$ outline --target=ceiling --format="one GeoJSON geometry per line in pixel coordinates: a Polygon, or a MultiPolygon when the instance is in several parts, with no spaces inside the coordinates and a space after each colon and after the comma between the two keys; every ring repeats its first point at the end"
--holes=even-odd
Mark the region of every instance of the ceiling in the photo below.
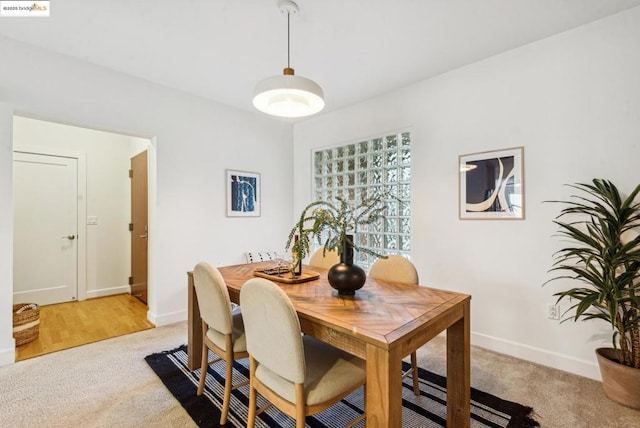
{"type": "MultiPolygon", "coordinates": [[[[640,0],[298,0],[299,13],[291,17],[291,65],[299,75],[313,79],[324,88],[326,103],[325,112],[335,110],[616,13],[640,5],[640,0]]],[[[78,59],[245,110],[254,111],[251,103],[253,88],[262,78],[281,73],[287,62],[287,38],[286,15],[281,14],[275,0],[66,0],[50,2],[50,16],[45,18],[0,18],[0,35],[74,57],[78,59]]]]}

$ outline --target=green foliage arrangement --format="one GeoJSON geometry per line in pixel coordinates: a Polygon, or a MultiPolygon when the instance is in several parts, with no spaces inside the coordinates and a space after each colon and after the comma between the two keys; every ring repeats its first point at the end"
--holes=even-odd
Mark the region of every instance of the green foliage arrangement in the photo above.
{"type": "Polygon", "coordinates": [[[387,257],[374,251],[357,246],[352,240],[348,239],[347,235],[354,235],[358,232],[358,228],[375,223],[379,220],[385,218],[384,213],[386,209],[385,200],[385,195],[381,194],[362,199],[356,206],[350,205],[345,199],[338,197],[336,203],[324,201],[316,201],[309,204],[304,208],[297,222],[290,232],[285,248],[290,249],[295,256],[294,265],[310,254],[310,246],[313,239],[324,246],[325,251],[336,251],[341,255],[343,239],[348,241],[356,251],[361,251],[376,257],[387,257]],[[298,234],[298,241],[293,240],[298,234]],[[325,234],[324,242],[321,242],[325,234]]]}
{"type": "Polygon", "coordinates": [[[575,311],[574,316],[563,319],[583,320],[600,319],[611,325],[613,346],[617,351],[619,362],[632,367],[640,368],[640,233],[640,202],[634,202],[640,191],[640,184],[624,200],[614,183],[603,179],[594,179],[591,184],[570,185],[580,193],[568,201],[553,201],[567,205],[553,221],[559,228],[558,236],[571,241],[571,245],[556,252],[552,271],[563,273],[547,282],[567,278],[580,281],[585,285],[554,294],[560,301],[567,298],[573,303],[566,313],[575,311]]]}

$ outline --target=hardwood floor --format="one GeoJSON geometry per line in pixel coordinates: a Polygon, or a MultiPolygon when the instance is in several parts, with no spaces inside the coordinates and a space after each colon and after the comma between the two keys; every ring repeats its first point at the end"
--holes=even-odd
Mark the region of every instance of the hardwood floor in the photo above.
{"type": "Polygon", "coordinates": [[[136,298],[128,294],[121,294],[112,296],[90,299],[79,302],[71,302],[40,307],[40,319],[39,338],[32,342],[16,347],[16,362],[49,353],[155,327],[146,317],[147,306],[136,298]]]}

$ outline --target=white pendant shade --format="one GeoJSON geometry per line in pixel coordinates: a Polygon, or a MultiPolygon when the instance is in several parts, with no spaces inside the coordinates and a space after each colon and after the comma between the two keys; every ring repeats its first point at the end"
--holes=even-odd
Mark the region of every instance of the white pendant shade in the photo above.
{"type": "Polygon", "coordinates": [[[298,7],[296,3],[290,0],[281,0],[279,4],[280,11],[287,14],[287,66],[283,71],[283,75],[273,76],[260,81],[254,89],[253,105],[259,110],[267,114],[279,117],[294,118],[309,116],[317,113],[324,108],[324,94],[320,86],[313,81],[303,77],[295,76],[294,69],[290,67],[289,16],[298,12],[298,7]]]}
{"type": "Polygon", "coordinates": [[[253,104],[258,110],[271,115],[280,117],[295,118],[316,114],[324,108],[324,95],[320,86],[310,79],[294,75],[288,75],[283,75],[273,76],[263,80],[256,85],[254,92],[253,104]]]}

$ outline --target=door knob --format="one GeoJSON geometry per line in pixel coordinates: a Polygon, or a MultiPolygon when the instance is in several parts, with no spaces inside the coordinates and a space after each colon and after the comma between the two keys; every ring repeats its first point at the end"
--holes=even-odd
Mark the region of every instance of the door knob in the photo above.
{"type": "Polygon", "coordinates": [[[64,239],[73,240],[75,239],[75,235],[69,235],[67,236],[63,236],[62,238],[64,239]]]}
{"type": "Polygon", "coordinates": [[[147,239],[148,236],[146,232],[145,234],[141,235],[140,234],[140,238],[147,239]]]}

